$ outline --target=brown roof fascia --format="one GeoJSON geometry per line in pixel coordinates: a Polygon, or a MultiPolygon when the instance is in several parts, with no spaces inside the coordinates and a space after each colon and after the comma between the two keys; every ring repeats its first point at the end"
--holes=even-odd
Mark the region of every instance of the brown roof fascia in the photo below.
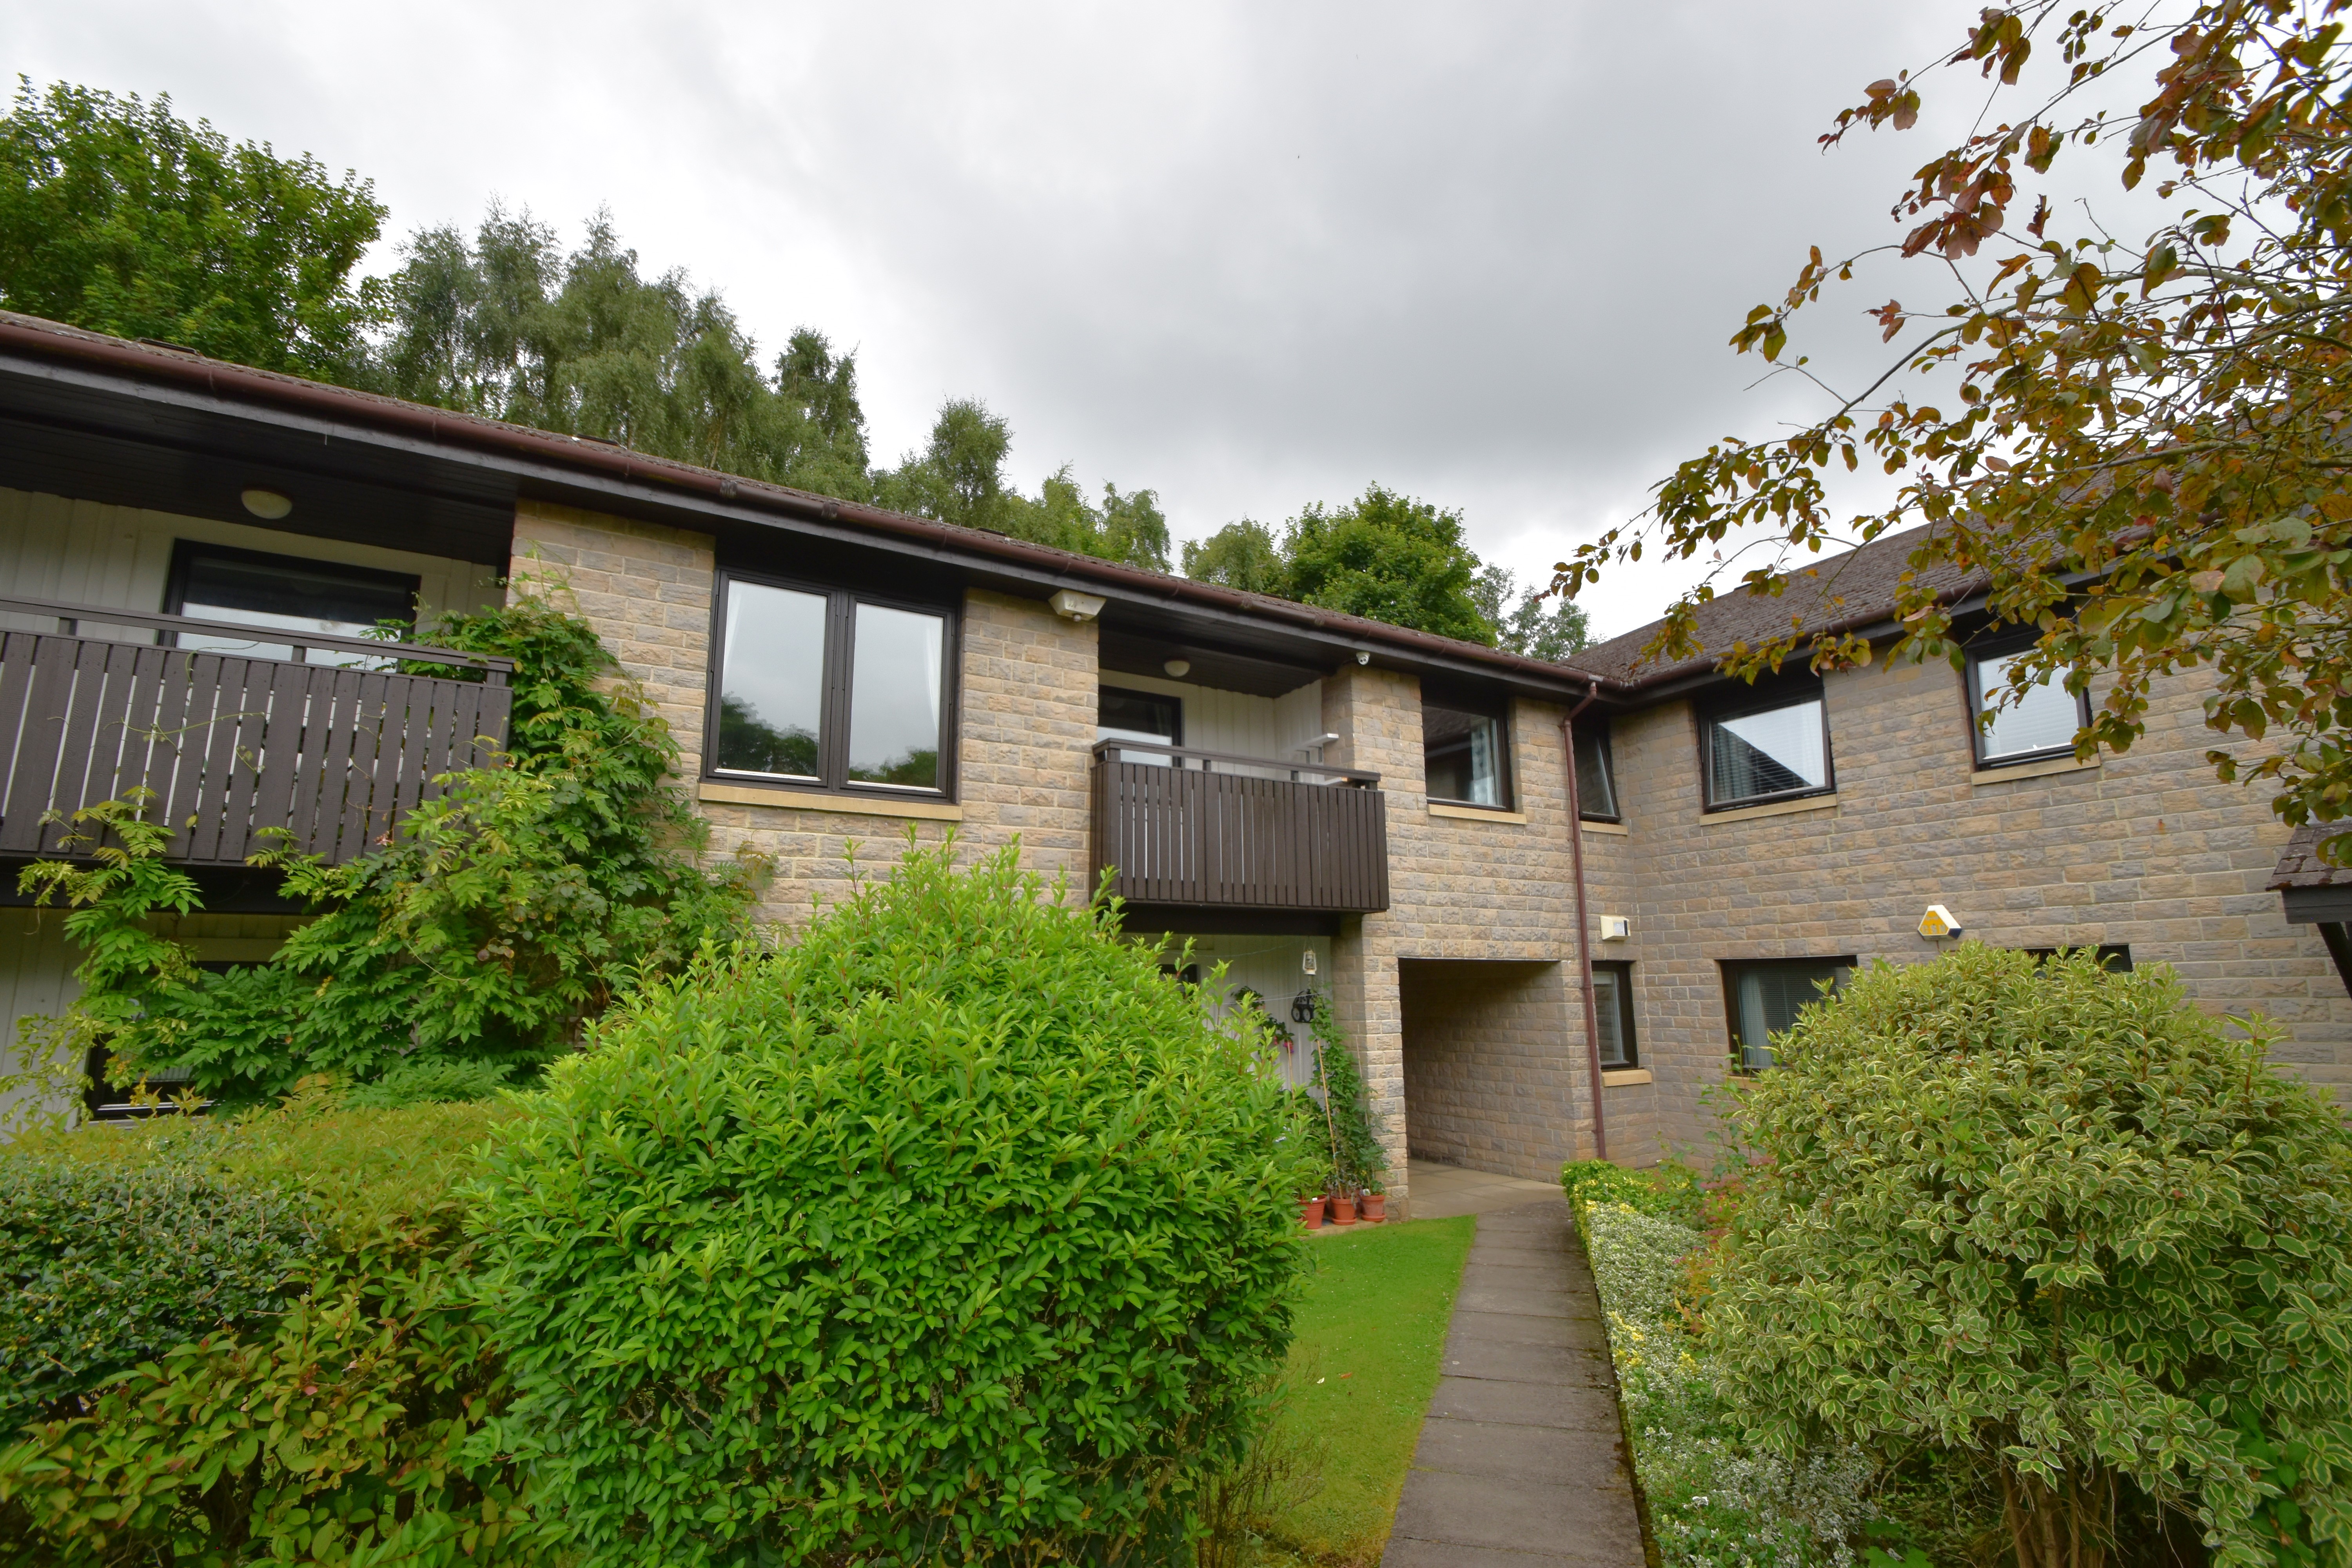
{"type": "Polygon", "coordinates": [[[1089,556],[634,452],[617,444],[570,437],[220,361],[170,345],[152,346],[0,310],[0,348],[203,390],[216,396],[341,419],[407,437],[562,467],[624,481],[656,485],[801,519],[845,521],[861,528],[1058,574],[1077,585],[1093,583],[1174,604],[1194,604],[1423,655],[1475,662],[1506,674],[1558,687],[1621,688],[1608,678],[1472,644],[1268,596],[1154,573],[1089,556]]]}

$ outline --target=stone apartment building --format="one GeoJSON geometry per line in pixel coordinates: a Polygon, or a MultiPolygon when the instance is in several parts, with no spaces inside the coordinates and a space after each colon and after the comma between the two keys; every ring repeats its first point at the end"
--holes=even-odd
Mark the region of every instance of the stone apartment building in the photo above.
{"type": "Polygon", "coordinates": [[[1291,1041],[1270,1068],[1304,1081],[1307,993],[1324,993],[1364,1067],[1401,1200],[1412,1154],[1538,1177],[1597,1147],[1633,1163],[1706,1138],[1705,1089],[1766,1058],[1764,1035],[1842,963],[1927,957],[1919,912],[1940,902],[1984,939],[2019,946],[2104,945],[2177,966],[2206,1006],[2268,1011],[2289,1029],[2280,1056],[2331,1085],[2352,1077],[2352,1009],[2321,934],[2265,889],[2285,837],[2254,796],[2211,781],[2192,693],[2180,691],[2139,749],[2080,768],[2051,750],[2052,711],[1974,742],[1968,689],[1947,670],[1879,668],[1755,691],[1691,668],[1641,669],[1636,633],[1564,667],[551,436],[0,314],[0,1013],[52,1016],[71,999],[74,958],[57,919],[15,894],[15,867],[57,846],[40,816],[149,783],[189,829],[173,846],[206,894],[179,931],[205,963],[262,959],[299,919],[244,862],[256,828],[278,825],[331,860],[360,855],[442,770],[482,760],[505,733],[504,671],[451,655],[447,679],[374,673],[347,639],[377,620],[472,607],[532,588],[569,596],[667,718],[718,854],[751,843],[778,863],[764,915],[787,929],[845,888],[849,847],[867,870],[951,832],[974,853],[1019,838],[1023,860],[1085,893],[1108,867],[1129,921],[1225,1006],[1264,1008],[1291,1041]]]}

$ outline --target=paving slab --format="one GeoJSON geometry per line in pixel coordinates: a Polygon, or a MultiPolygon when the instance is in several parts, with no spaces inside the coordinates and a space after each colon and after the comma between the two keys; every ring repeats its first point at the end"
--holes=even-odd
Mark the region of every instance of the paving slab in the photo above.
{"type": "MultiPolygon", "coordinates": [[[[1632,1481],[1625,1461],[1614,1382],[1591,1279],[1573,1244],[1564,1200],[1551,1193],[1519,1206],[1482,1214],[1454,1309],[1437,1390],[1431,1399],[1381,1568],[1643,1568],[1644,1558],[1632,1481]]],[[[1416,1192],[1424,1178],[1416,1162],[1416,1192]]]]}

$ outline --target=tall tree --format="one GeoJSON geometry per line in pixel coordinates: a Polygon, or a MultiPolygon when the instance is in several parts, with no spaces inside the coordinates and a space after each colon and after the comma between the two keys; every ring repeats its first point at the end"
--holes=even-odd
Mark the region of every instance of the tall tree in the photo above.
{"type": "Polygon", "coordinates": [[[1506,567],[1491,564],[1484,567],[1474,580],[1470,593],[1482,616],[1496,628],[1496,646],[1508,652],[1557,663],[1591,645],[1586,611],[1568,596],[1533,588],[1521,591],[1515,574],[1506,567]]]}
{"type": "MultiPolygon", "coordinates": [[[[1895,657],[1961,658],[1939,583],[1980,571],[1994,616],[2040,634],[2011,671],[2010,692],[2053,678],[2080,691],[2098,671],[2113,677],[2077,746],[2124,749],[2141,734],[2156,681],[2203,665],[2207,726],[2273,745],[2251,766],[2210,751],[2219,775],[2278,781],[2277,810],[2291,822],[2352,817],[2352,502],[2346,487],[2352,374],[2352,58],[2341,20],[2347,0],[2212,0],[2157,13],[2033,0],[1988,7],[1941,67],[1971,68],[1992,84],[1966,140],[1927,159],[1895,208],[1913,227],[1894,252],[1935,275],[1926,310],[1891,299],[1870,312],[1902,350],[1882,374],[1802,431],[1771,441],[1723,440],[1679,467],[1643,521],[1606,533],[1560,565],[1556,584],[1572,590],[1647,545],[1688,558],[1743,529],[1804,552],[1919,522],[1898,595],[1895,657]],[[2139,243],[2121,241],[2086,215],[2072,236],[2048,178],[2058,165],[2110,178],[2162,214],[2139,243]],[[1837,523],[1827,477],[1867,460],[1905,480],[1893,505],[1837,523]],[[2111,101],[2119,88],[2140,99],[2137,116],[2120,123],[2084,101],[2092,88],[2111,101]],[[1916,389],[1930,375],[1944,384],[1933,402],[1916,389]]],[[[1829,262],[1817,247],[1781,300],[1756,306],[1731,343],[1783,363],[1794,316],[1853,275],[1864,254],[1829,262]]],[[[1794,654],[1824,668],[1873,657],[1863,638],[1814,624],[1735,650],[1726,668],[1750,676],[1794,654]]],[[[1822,140],[1916,122],[1929,79],[1906,72],[1872,83],[1822,140]]],[[[1710,580],[1673,609],[1652,650],[1670,658],[1696,652],[1693,611],[1717,590],[1710,580]]],[[[1739,580],[1769,594],[1786,579],[1762,567],[1739,580]]]]}
{"type": "Polygon", "coordinates": [[[1491,646],[1496,630],[1478,608],[1472,591],[1481,563],[1464,540],[1461,515],[1372,484],[1357,500],[1336,509],[1312,503],[1288,523],[1285,538],[1288,597],[1334,610],[1491,646]]]}
{"type": "Polygon", "coordinates": [[[0,306],[115,335],[161,340],[242,363],[341,383],[365,380],[367,330],[378,310],[378,291],[351,275],[386,216],[371,184],[348,172],[338,182],[314,157],[279,158],[268,144],[231,143],[204,121],[191,126],[173,116],[168,96],[148,101],[59,83],[38,92],[21,76],[12,110],[0,122],[0,306]]]}
{"type": "Polygon", "coordinates": [[[1205,540],[1184,542],[1181,552],[1181,568],[1185,576],[1244,591],[1278,595],[1286,594],[1288,584],[1288,561],[1269,528],[1253,520],[1245,518],[1226,525],[1205,540]]]}
{"type": "Polygon", "coordinates": [[[582,247],[565,256],[551,226],[493,207],[471,239],[450,226],[417,232],[404,247],[404,264],[390,282],[392,329],[380,353],[388,386],[398,395],[552,430],[618,441],[640,451],[859,500],[869,494],[865,429],[850,356],[835,357],[823,335],[805,328],[793,335],[772,375],[761,367],[757,346],[715,290],[696,289],[682,270],[645,278],[635,252],[621,246],[607,214],[592,220],[582,247]]]}
{"type": "Polygon", "coordinates": [[[1121,492],[1115,484],[1105,482],[1099,505],[1089,500],[1066,465],[1045,480],[1037,498],[1024,496],[1003,471],[1013,444],[1009,423],[976,400],[950,399],[942,405],[923,452],[908,454],[898,468],[876,475],[876,498],[884,506],[1160,572],[1169,571],[1170,533],[1153,489],[1121,492]]]}

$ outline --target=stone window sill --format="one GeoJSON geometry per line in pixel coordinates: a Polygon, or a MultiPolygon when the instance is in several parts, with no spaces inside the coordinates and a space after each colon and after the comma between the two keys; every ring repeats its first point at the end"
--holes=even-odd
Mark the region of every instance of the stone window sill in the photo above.
{"type": "Polygon", "coordinates": [[[1528,819],[1525,813],[1484,807],[1457,805],[1430,801],[1427,805],[1429,816],[1436,817],[1518,825],[1525,825],[1528,819]]]}
{"type": "Polygon", "coordinates": [[[1825,795],[1702,814],[1701,822],[1707,825],[1748,820],[1836,808],[1840,802],[1840,795],[1834,792],[1825,795]]]}
{"type": "Polygon", "coordinates": [[[961,822],[963,816],[960,805],[930,800],[898,800],[844,794],[756,787],[704,781],[698,787],[698,798],[704,803],[748,805],[774,809],[854,814],[894,818],[961,822]]]}
{"type": "Polygon", "coordinates": [[[1627,1087],[1650,1084],[1654,1082],[1651,1069],[1633,1068],[1628,1068],[1604,1069],[1602,1075],[1603,1088],[1627,1087]]]}
{"type": "Polygon", "coordinates": [[[1971,786],[1979,787],[2020,780],[2052,776],[2076,772],[2096,771],[2101,766],[2101,759],[2095,755],[2086,763],[2068,755],[2040,762],[1990,768],[1978,768],[1971,774],[1971,786]]]}
{"type": "Polygon", "coordinates": [[[1630,827],[1622,823],[1617,823],[1586,820],[1581,823],[1582,831],[1587,834],[1618,837],[1630,837],[1630,827]]]}

